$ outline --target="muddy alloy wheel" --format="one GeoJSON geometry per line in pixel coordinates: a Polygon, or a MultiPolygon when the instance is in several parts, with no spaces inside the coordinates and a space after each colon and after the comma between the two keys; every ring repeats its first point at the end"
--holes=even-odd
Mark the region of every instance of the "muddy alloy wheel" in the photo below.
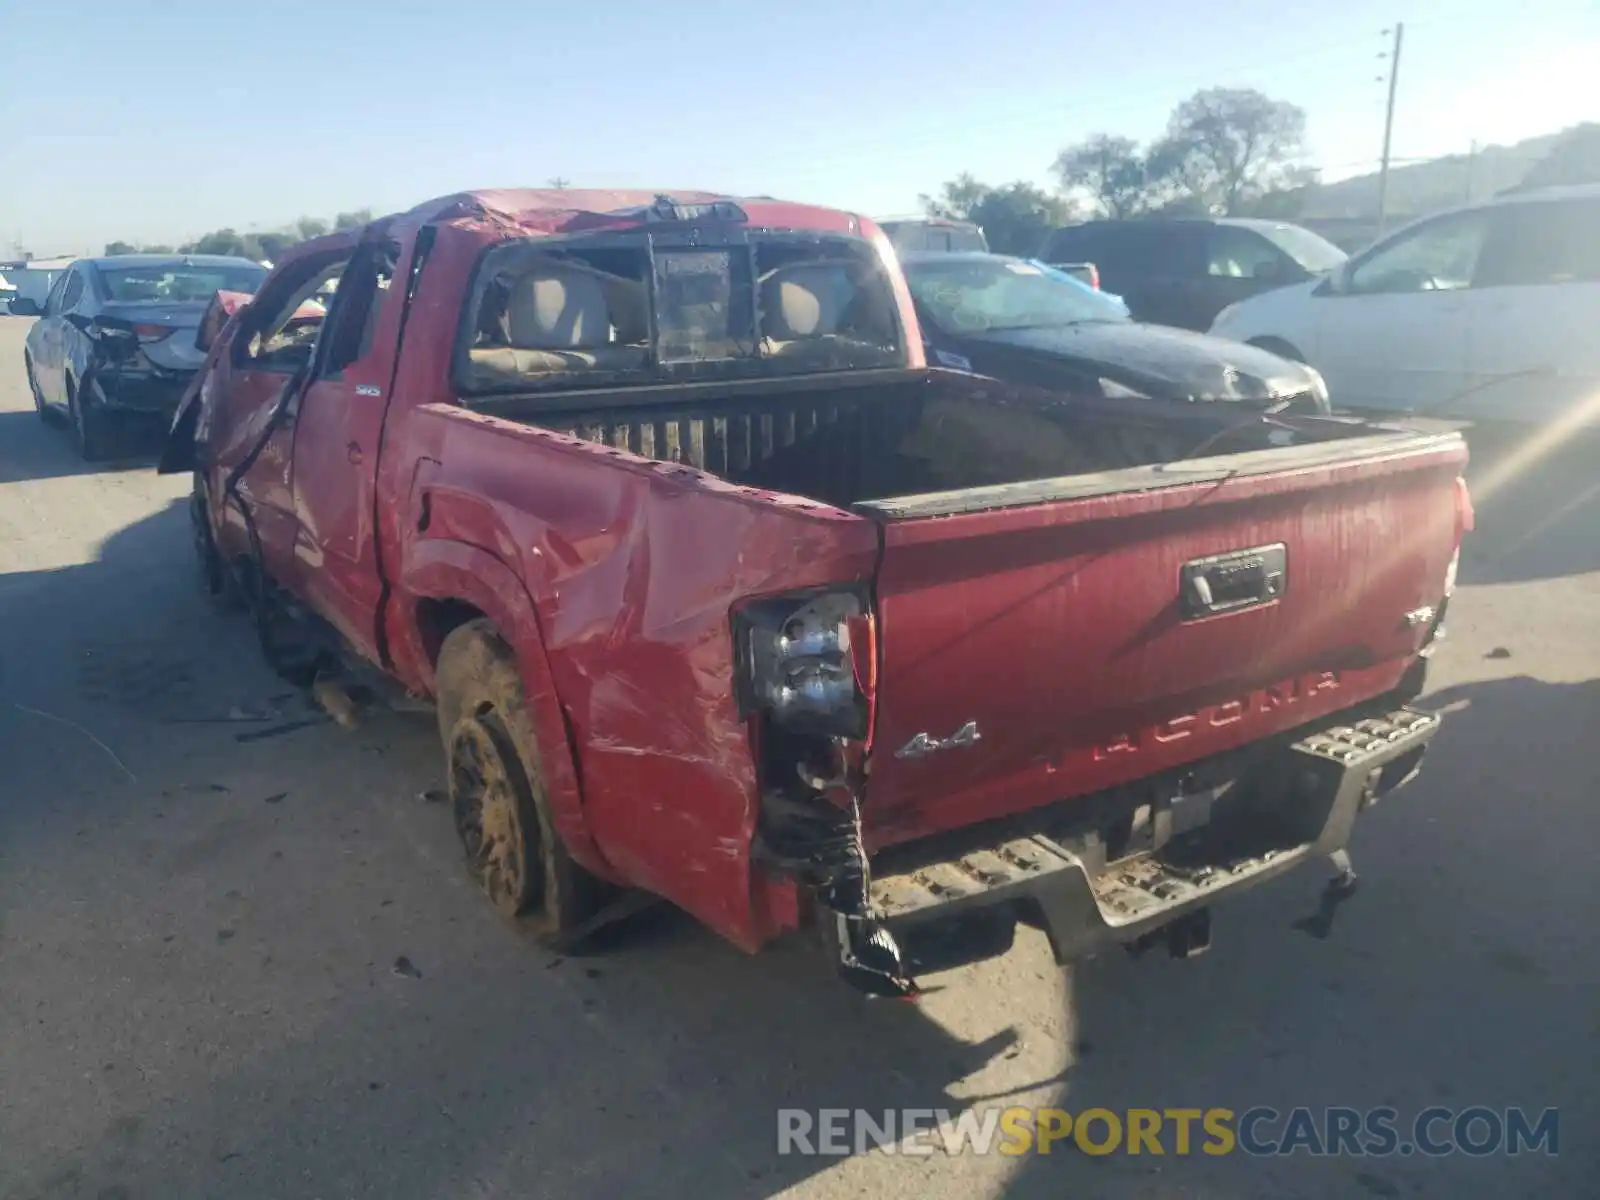
{"type": "Polygon", "coordinates": [[[537,822],[527,823],[522,819],[532,795],[508,734],[491,712],[463,717],[456,726],[450,749],[451,794],[455,823],[471,871],[491,903],[506,916],[519,916],[542,895],[541,860],[537,822]]]}
{"type": "Polygon", "coordinates": [[[515,654],[490,621],[479,618],[455,627],[445,638],[438,654],[435,680],[438,718],[456,827],[471,872],[498,911],[518,917],[521,927],[548,945],[567,948],[568,941],[611,895],[611,890],[572,859],[552,821],[539,749],[515,654]]]}

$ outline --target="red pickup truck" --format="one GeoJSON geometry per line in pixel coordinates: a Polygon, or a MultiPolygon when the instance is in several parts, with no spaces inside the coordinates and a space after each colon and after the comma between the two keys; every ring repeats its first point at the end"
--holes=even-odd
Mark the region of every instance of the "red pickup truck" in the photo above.
{"type": "Polygon", "coordinates": [[[1356,813],[1413,775],[1439,718],[1409,708],[1442,620],[1469,514],[1461,439],[1331,417],[1147,401],[1120,388],[1065,396],[926,366],[911,300],[886,237],[869,219],[817,207],[712,195],[529,190],[457,194],[293,249],[250,302],[212,322],[208,359],[176,418],[160,470],[193,473],[194,539],[207,592],[250,609],[271,662],[290,677],[355,694],[379,677],[436,706],[456,824],[473,872],[495,906],[568,943],[648,896],[668,899],[750,952],[793,927],[819,926],[844,977],[872,994],[910,994],[918,971],[1003,950],[1021,918],[1043,926],[1061,960],[1112,945],[1204,949],[1213,900],[1316,856],[1334,856],[1341,896],[1353,878],[1343,853],[1356,813]]]}

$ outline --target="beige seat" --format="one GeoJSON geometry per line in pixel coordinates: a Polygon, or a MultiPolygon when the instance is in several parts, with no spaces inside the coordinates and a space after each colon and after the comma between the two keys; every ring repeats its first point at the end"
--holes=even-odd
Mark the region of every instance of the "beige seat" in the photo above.
{"type": "Polygon", "coordinates": [[[479,348],[471,351],[472,370],[492,383],[514,380],[518,376],[595,371],[625,371],[644,367],[648,354],[646,346],[619,344],[613,337],[612,317],[604,286],[596,275],[579,268],[551,264],[539,266],[516,281],[507,300],[504,326],[509,346],[505,348],[479,348]]]}
{"type": "Polygon", "coordinates": [[[760,289],[763,323],[763,353],[769,357],[800,360],[799,366],[823,370],[840,369],[850,366],[879,365],[885,350],[852,330],[840,328],[857,294],[846,268],[837,264],[805,263],[777,269],[761,279],[760,289]]]}
{"type": "Polygon", "coordinates": [[[807,342],[836,335],[851,289],[840,267],[819,264],[798,264],[772,271],[761,282],[761,303],[768,354],[782,356],[805,351],[807,342]]]}

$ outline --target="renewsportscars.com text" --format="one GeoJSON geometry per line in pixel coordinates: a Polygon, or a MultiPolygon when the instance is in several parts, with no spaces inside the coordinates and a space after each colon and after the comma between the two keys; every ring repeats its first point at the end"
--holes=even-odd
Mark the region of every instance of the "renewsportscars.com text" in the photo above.
{"type": "Polygon", "coordinates": [[[933,1154],[1020,1155],[1070,1149],[1088,1155],[1211,1155],[1353,1157],[1559,1154],[1559,1110],[1473,1106],[1456,1109],[1432,1106],[1405,1118],[1395,1108],[1299,1107],[1283,1110],[1263,1106],[1237,1111],[1225,1108],[1108,1109],[1010,1108],[955,1113],[942,1109],[861,1110],[857,1109],[782,1109],[777,1112],[777,1150],[780,1155],[845,1156],[873,1151],[912,1156],[933,1154]]]}

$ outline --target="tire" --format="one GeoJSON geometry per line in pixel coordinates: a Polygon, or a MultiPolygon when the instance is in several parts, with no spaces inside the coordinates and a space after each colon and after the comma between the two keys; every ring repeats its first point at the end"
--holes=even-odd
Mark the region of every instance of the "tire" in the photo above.
{"type": "Polygon", "coordinates": [[[599,908],[602,884],[572,860],[562,845],[550,818],[535,739],[513,653],[488,620],[477,618],[458,627],[445,638],[436,669],[437,711],[447,770],[452,811],[469,870],[492,904],[504,915],[521,920],[536,936],[551,943],[572,932],[599,908]]]}
{"type": "Polygon", "coordinates": [[[82,461],[93,463],[103,462],[114,456],[116,446],[115,431],[107,414],[96,406],[81,401],[77,388],[70,379],[67,384],[68,399],[74,444],[82,461]]]}
{"type": "Polygon", "coordinates": [[[215,544],[210,523],[208,492],[203,475],[197,471],[194,475],[189,507],[192,543],[198,579],[204,596],[216,611],[228,613],[244,609],[244,602],[236,581],[224,562],[215,544]]]}
{"type": "Polygon", "coordinates": [[[49,423],[52,419],[52,412],[45,403],[41,392],[37,384],[31,358],[25,355],[24,362],[27,383],[35,406],[36,412],[40,420],[49,423]]]}

